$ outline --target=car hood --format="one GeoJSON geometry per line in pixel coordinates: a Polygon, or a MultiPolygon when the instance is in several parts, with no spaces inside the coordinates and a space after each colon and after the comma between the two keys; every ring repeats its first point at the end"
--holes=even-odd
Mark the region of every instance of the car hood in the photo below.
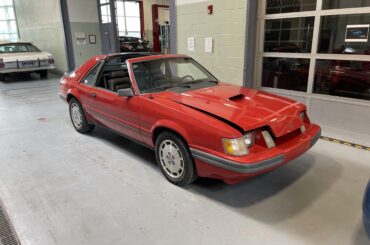
{"type": "Polygon", "coordinates": [[[162,95],[167,99],[205,113],[209,115],[226,121],[232,125],[236,125],[245,132],[266,126],[270,127],[273,134],[277,137],[287,134],[301,127],[303,122],[298,114],[306,108],[304,104],[289,99],[252,89],[248,89],[238,86],[222,83],[217,86],[204,88],[179,94],[175,93],[167,93],[162,95]]]}
{"type": "Polygon", "coordinates": [[[46,52],[25,52],[23,53],[1,53],[0,56],[4,61],[5,62],[21,61],[34,60],[40,59],[40,60],[44,59],[48,59],[51,54],[46,52]]]}

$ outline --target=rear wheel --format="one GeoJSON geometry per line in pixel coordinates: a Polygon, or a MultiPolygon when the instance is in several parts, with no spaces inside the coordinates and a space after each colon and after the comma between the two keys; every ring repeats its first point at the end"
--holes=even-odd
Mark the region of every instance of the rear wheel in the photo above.
{"type": "Polygon", "coordinates": [[[88,124],[87,120],[84,113],[83,109],[80,103],[74,98],[72,98],[69,103],[69,107],[70,117],[73,125],[76,130],[80,133],[86,133],[90,132],[94,129],[94,125],[92,125],[88,124]]]}
{"type": "Polygon", "coordinates": [[[49,77],[48,76],[48,71],[46,70],[43,70],[39,71],[39,74],[41,79],[49,77]]]}
{"type": "Polygon", "coordinates": [[[162,172],[167,179],[172,183],[179,186],[184,186],[189,184],[196,180],[197,176],[193,160],[191,154],[187,145],[181,138],[174,134],[169,132],[162,132],[158,137],[155,144],[155,149],[157,162],[162,172]]]}

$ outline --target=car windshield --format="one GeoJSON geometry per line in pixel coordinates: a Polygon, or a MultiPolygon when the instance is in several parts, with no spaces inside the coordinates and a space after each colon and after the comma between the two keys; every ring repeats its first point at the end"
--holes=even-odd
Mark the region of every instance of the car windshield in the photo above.
{"type": "Polygon", "coordinates": [[[177,87],[187,87],[189,88],[193,85],[204,83],[216,83],[219,81],[205,69],[191,58],[171,58],[169,59],[161,59],[139,62],[133,64],[133,71],[137,85],[141,93],[158,92],[177,87]]]}
{"type": "Polygon", "coordinates": [[[120,40],[126,42],[138,42],[140,39],[136,37],[121,37],[120,40]]]}
{"type": "Polygon", "coordinates": [[[9,44],[4,44],[0,45],[0,53],[13,53],[30,52],[41,52],[38,48],[33,45],[29,43],[13,43],[9,44]]]}

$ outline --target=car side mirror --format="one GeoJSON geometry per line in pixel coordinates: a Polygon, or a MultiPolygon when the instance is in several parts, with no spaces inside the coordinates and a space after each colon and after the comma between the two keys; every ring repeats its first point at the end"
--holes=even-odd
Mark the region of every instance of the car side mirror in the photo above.
{"type": "Polygon", "coordinates": [[[121,89],[117,91],[118,95],[118,96],[123,97],[130,97],[134,96],[134,94],[131,88],[124,88],[126,89],[121,89]]]}

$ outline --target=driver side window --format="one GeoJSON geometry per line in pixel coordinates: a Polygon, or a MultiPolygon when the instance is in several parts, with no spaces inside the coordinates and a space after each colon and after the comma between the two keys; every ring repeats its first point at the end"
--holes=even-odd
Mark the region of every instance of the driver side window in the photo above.
{"type": "Polygon", "coordinates": [[[98,77],[100,68],[102,63],[100,63],[94,67],[90,72],[82,81],[82,83],[87,85],[89,86],[93,86],[95,83],[98,77]]]}

